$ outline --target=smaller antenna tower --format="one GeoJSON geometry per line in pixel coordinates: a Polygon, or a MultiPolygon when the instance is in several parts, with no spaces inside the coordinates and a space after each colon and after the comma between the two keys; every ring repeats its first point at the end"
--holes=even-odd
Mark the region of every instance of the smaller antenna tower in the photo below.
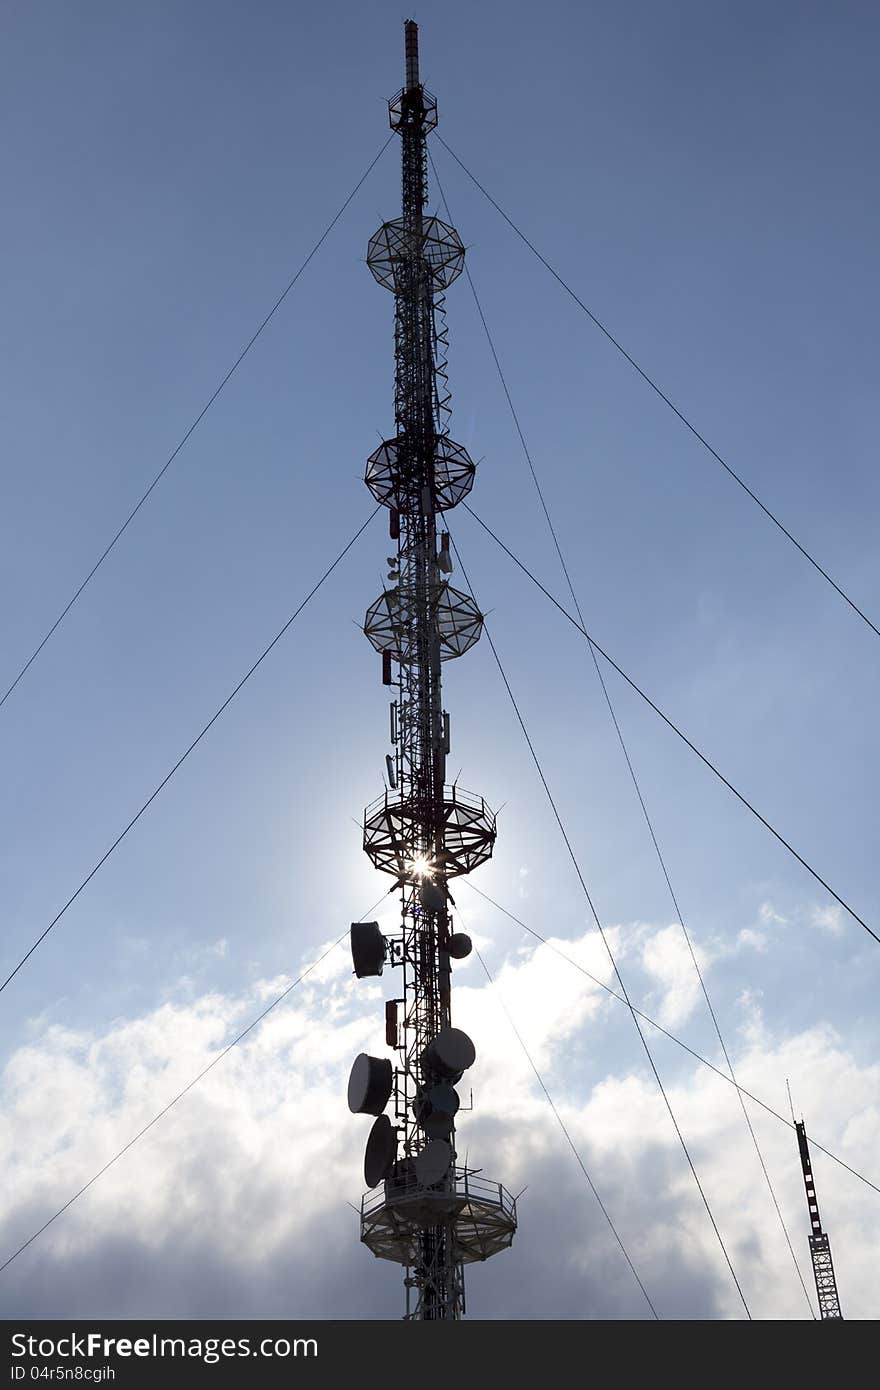
{"type": "Polygon", "coordinates": [[[822,1229],[804,1120],[795,1122],[811,1224],[809,1243],[821,1320],[843,1320],[833,1265],[828,1235],[822,1229]]]}

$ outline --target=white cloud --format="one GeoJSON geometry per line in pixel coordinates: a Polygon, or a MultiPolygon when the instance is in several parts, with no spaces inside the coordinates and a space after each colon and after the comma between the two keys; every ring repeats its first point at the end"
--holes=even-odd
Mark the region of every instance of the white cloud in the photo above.
{"type": "MultiPolygon", "coordinates": [[[[662,991],[659,996],[658,1021],[666,1027],[679,1027],[691,1014],[701,995],[699,982],[681,926],[676,924],[654,932],[645,940],[642,949],[642,965],[651,977],[659,983],[662,991]]],[[[694,950],[703,972],[708,964],[705,950],[694,943],[694,950]]]]}
{"type": "Polygon", "coordinates": [[[768,939],[766,934],[751,928],[743,928],[738,932],[736,940],[738,947],[752,949],[762,954],[767,952],[768,946],[768,939]]]}
{"type": "MultiPolygon", "coordinates": [[[[338,950],[0,1276],[0,1302],[6,1316],[399,1316],[401,1273],[358,1248],[356,1219],[346,1203],[359,1200],[361,1157],[370,1121],[347,1112],[344,1083],[354,1054],[382,1050],[382,995],[394,990],[353,978],[346,952],[338,950]]],[[[497,993],[471,970],[455,991],[456,1022],[472,1033],[479,1053],[472,1077],[477,1109],[461,1118],[460,1139],[473,1164],[516,1191],[527,1185],[515,1247],[469,1277],[473,1317],[641,1317],[646,1308],[500,1006],[502,998],[554,1094],[559,1111],[663,1316],[739,1317],[742,1311],[653,1080],[641,1063],[577,1088],[571,1058],[598,1049],[607,1019],[623,1009],[546,946],[515,953],[496,970],[497,993]]],[[[213,993],[114,1023],[98,1035],[47,1025],[14,1053],[4,1071],[0,1153],[0,1256],[16,1248],[222,1048],[285,980],[273,980],[235,997],[213,993]]],[[[756,1316],[801,1317],[806,1309],[731,1086],[689,1061],[667,1084],[670,1097],[756,1316]]],[[[741,1083],[786,1114],[786,1076],[813,1134],[871,1177],[880,1145],[880,1068],[860,1063],[821,1024],[790,1038],[771,1034],[752,993],[735,1063],[741,1083]]],[[[821,1208],[830,1231],[847,1317],[872,1316],[873,1249],[880,1234],[880,1211],[875,1194],[816,1151],[814,1159],[821,1208]]],[[[794,1136],[753,1105],[749,1108],[807,1277],[806,1211],[794,1136]]],[[[670,928],[641,942],[642,957],[662,987],[664,1017],[686,1016],[691,996],[670,928]]],[[[595,932],[555,944],[604,980],[611,969],[595,932]]],[[[620,953],[625,934],[614,927],[611,946],[620,953]]]]}
{"type": "Polygon", "coordinates": [[[762,923],[768,924],[785,925],[787,922],[787,918],[779,913],[769,902],[763,902],[759,909],[759,917],[762,923]]]}
{"type": "Polygon", "coordinates": [[[842,908],[837,904],[830,904],[823,907],[816,906],[811,910],[810,919],[810,925],[834,935],[841,935],[845,929],[845,923],[842,908]]]}

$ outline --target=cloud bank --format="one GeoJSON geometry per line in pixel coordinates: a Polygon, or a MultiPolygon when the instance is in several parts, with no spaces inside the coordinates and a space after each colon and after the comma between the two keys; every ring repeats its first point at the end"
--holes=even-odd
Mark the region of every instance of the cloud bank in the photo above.
{"type": "MultiPolygon", "coordinates": [[[[397,1318],[402,1310],[401,1270],[372,1258],[357,1239],[362,1153],[369,1123],[347,1111],[344,1084],[357,1051],[382,1052],[380,983],[354,982],[346,953],[340,948],[0,1276],[0,1311],[9,1317],[397,1318]]],[[[641,1318],[650,1312],[546,1102],[509,1020],[514,1020],[662,1318],[735,1318],[743,1311],[652,1078],[634,1048],[620,1067],[586,1068],[584,1059],[599,1054],[608,1019],[626,1011],[545,946],[524,946],[495,964],[492,988],[473,957],[456,977],[455,1018],[477,1041],[473,1112],[462,1115],[458,1138],[471,1163],[522,1196],[514,1248],[468,1273],[468,1312],[478,1318],[641,1318]]],[[[10,1057],[2,1078],[0,1251],[5,1259],[205,1065],[288,981],[260,981],[238,996],[211,993],[162,1006],[93,1034],[44,1025],[10,1057]]],[[[732,1087],[659,1039],[656,1058],[753,1314],[764,1319],[809,1315],[732,1087]]],[[[748,1000],[730,1043],[741,1084],[782,1109],[786,1074],[809,1078],[797,1093],[821,1140],[874,1179],[880,1142],[880,1067],[861,1062],[826,1024],[786,1037],[768,1030],[756,1001],[748,1000]]],[[[817,1152],[814,1156],[821,1212],[831,1236],[846,1317],[872,1317],[873,1250],[880,1235],[880,1198],[817,1152]]],[[[679,1030],[700,1006],[678,936],[643,925],[611,929],[614,948],[637,968],[655,1018],[679,1030]]],[[[806,1210],[794,1134],[753,1105],[752,1116],[810,1294],[806,1210]]],[[[555,943],[610,983],[610,966],[594,934],[555,943]]]]}

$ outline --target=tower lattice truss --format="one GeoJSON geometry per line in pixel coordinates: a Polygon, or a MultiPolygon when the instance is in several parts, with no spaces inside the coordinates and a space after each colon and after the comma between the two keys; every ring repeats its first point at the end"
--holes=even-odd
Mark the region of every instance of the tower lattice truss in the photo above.
{"type": "Polygon", "coordinates": [[[809,1245],[821,1320],[843,1320],[828,1235],[823,1229],[820,1217],[805,1123],[795,1122],[811,1225],[809,1245]]]}
{"type": "Polygon", "coordinates": [[[457,1085],[476,1057],[468,1035],[451,1025],[451,968],[472,951],[469,937],[453,928],[449,881],[489,859],[496,835],[495,816],[482,799],[445,782],[451,725],[441,699],[442,663],[465,653],[480,638],[483,618],[472,598],[451,586],[452,562],[441,516],[469,494],[476,468],[465,448],[450,439],[443,293],[463,269],[464,248],[456,231],[427,212],[427,135],[437,124],[437,102],[419,81],[417,25],[405,24],[406,86],[389,102],[390,120],[402,143],[402,216],[381,226],[368,244],[367,263],[376,281],[395,295],[395,432],[367,460],[365,482],[372,495],[388,509],[396,552],[388,557],[388,586],[367,611],[363,630],[382,658],[383,682],[392,688],[388,789],[364,813],[364,848],[376,868],[395,877],[401,896],[400,934],[384,936],[376,922],[354,922],[350,934],[356,976],[379,976],[387,966],[399,971],[397,997],[385,1003],[386,1044],[393,1058],[358,1055],[351,1071],[348,1100],[351,1111],[374,1116],[363,1165],[368,1192],[361,1203],[361,1239],[376,1256],[405,1266],[406,1317],[429,1320],[459,1319],[465,1311],[464,1265],[486,1259],[510,1245],[516,1228],[516,1203],[506,1190],[460,1162],[456,1145],[457,1085]]]}

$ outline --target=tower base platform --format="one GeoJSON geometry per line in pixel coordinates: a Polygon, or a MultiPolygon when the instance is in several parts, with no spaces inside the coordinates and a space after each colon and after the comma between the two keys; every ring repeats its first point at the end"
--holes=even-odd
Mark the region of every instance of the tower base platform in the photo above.
{"type": "Polygon", "coordinates": [[[383,1189],[366,1194],[361,1203],[361,1240],[375,1256],[406,1266],[417,1264],[421,1256],[421,1243],[426,1228],[441,1224],[447,1226],[453,1242],[453,1259],[464,1264],[483,1261],[511,1245],[517,1226],[516,1201],[501,1184],[488,1182],[467,1169],[457,1169],[453,1181],[444,1187],[425,1188],[414,1182],[387,1179],[383,1189]]]}

